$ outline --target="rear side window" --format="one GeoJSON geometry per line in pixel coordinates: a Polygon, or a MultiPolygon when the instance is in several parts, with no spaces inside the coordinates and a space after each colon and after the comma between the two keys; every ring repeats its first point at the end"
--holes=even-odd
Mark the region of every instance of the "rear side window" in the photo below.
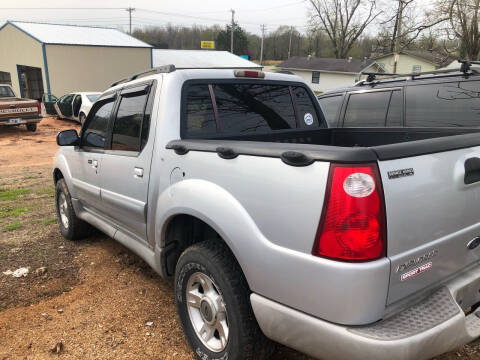
{"type": "Polygon", "coordinates": [[[209,87],[207,84],[199,84],[197,85],[193,85],[188,87],[186,95],[186,104],[187,120],[186,122],[187,132],[193,134],[198,134],[211,135],[216,133],[216,124],[212,101],[210,94],[209,87]]]}
{"type": "Polygon", "coordinates": [[[458,82],[410,86],[406,88],[406,118],[407,126],[412,127],[476,127],[480,126],[480,81],[464,81],[458,82]]]}
{"type": "Polygon", "coordinates": [[[258,84],[215,84],[213,86],[220,122],[221,133],[250,133],[295,128],[295,114],[288,86],[273,86],[258,84]]]}
{"type": "Polygon", "coordinates": [[[392,92],[392,93],[388,110],[386,124],[387,127],[403,127],[403,120],[402,116],[403,112],[403,98],[401,90],[396,90],[392,92]]]}
{"type": "Polygon", "coordinates": [[[342,103],[343,96],[339,95],[338,96],[334,96],[322,98],[319,99],[319,102],[327,122],[330,127],[338,127],[337,120],[337,116],[342,103]]]}
{"type": "Polygon", "coordinates": [[[112,98],[100,104],[96,109],[94,113],[91,117],[86,127],[83,131],[82,140],[82,145],[86,147],[97,148],[103,149],[105,146],[106,135],[108,128],[109,121],[112,113],[115,98],[112,98]]]}
{"type": "Polygon", "coordinates": [[[141,93],[133,93],[124,95],[121,97],[116,118],[114,123],[112,135],[112,150],[135,151],[140,151],[140,147],[141,141],[140,137],[148,93],[143,92],[141,93]]]}
{"type": "Polygon", "coordinates": [[[344,127],[384,127],[387,113],[387,110],[390,100],[391,91],[383,91],[379,92],[373,92],[350,94],[344,119],[344,127]]]}

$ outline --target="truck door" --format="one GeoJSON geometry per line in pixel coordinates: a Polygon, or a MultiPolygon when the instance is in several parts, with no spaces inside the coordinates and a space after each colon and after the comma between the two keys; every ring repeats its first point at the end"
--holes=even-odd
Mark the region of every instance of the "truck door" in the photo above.
{"type": "Polygon", "coordinates": [[[151,121],[155,83],[149,82],[140,85],[136,84],[122,89],[119,94],[118,104],[113,118],[107,146],[102,162],[101,191],[104,214],[113,220],[120,230],[129,236],[146,243],[147,239],[146,223],[147,215],[147,202],[151,160],[152,156],[154,139],[154,121],[151,121]]]}
{"type": "Polygon", "coordinates": [[[71,154],[71,156],[68,160],[71,165],[72,181],[74,189],[83,206],[87,209],[94,209],[101,210],[100,184],[99,175],[102,165],[106,140],[106,136],[115,101],[115,97],[111,96],[98,102],[93,109],[81,134],[81,144],[78,150],[71,154]]]}

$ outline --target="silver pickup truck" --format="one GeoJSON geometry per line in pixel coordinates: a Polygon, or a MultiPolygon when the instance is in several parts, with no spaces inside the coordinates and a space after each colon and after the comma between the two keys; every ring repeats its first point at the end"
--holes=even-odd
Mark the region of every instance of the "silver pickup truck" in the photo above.
{"type": "Polygon", "coordinates": [[[167,66],[120,81],[105,92],[93,106],[79,136],[74,129],[61,132],[56,139],[60,147],[54,165],[57,211],[61,233],[72,241],[88,236],[93,226],[137,253],[164,278],[173,278],[179,319],[189,343],[197,359],[264,359],[270,357],[275,341],[320,359],[427,359],[455,348],[480,337],[480,190],[480,135],[459,129],[328,129],[318,102],[303,80],[291,75],[250,71],[183,69],[167,66]]]}

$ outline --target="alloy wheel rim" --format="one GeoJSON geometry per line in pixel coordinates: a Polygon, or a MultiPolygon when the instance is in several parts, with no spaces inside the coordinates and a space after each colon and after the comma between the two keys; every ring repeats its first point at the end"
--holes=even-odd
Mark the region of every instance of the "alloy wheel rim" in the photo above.
{"type": "Polygon", "coordinates": [[[59,195],[58,201],[58,205],[61,222],[65,229],[68,229],[69,225],[69,220],[67,214],[67,208],[68,206],[65,194],[62,191],[59,195]]]}
{"type": "Polygon", "coordinates": [[[197,272],[191,275],[187,283],[186,296],[188,314],[194,330],[197,336],[206,347],[213,352],[220,352],[224,350],[228,344],[229,332],[228,320],[226,308],[222,295],[218,287],[210,277],[201,272],[197,272]]]}

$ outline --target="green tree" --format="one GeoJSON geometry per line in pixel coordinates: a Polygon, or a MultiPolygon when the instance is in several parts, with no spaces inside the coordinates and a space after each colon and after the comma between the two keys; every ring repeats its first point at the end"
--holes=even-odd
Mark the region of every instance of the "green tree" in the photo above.
{"type": "MultiPolygon", "coordinates": [[[[248,45],[247,34],[245,30],[236,24],[235,23],[233,35],[234,39],[234,54],[241,55],[247,54],[248,49],[248,45]]],[[[217,50],[225,50],[230,51],[231,47],[231,26],[227,25],[226,29],[219,32],[217,36],[216,45],[217,50]]]]}

